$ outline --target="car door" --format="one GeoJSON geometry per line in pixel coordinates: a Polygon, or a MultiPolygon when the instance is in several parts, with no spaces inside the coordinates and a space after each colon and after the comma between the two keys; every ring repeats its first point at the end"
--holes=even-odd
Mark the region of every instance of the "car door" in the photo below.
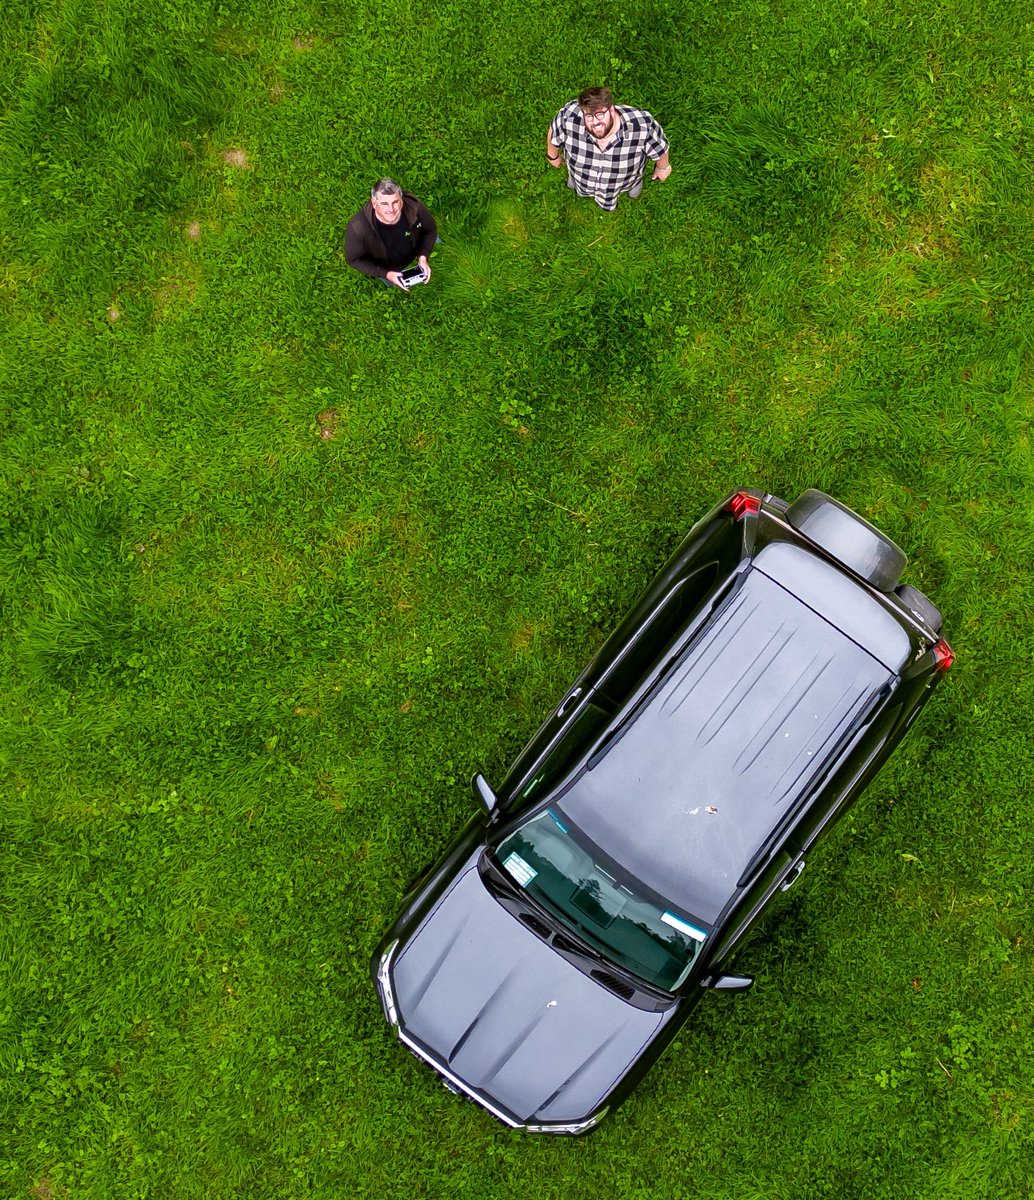
{"type": "Polygon", "coordinates": [[[744,893],[721,922],[722,929],[710,949],[708,968],[712,973],[720,974],[782,885],[792,883],[796,877],[795,870],[797,859],[786,849],[781,849],[773,855],[771,860],[746,887],[744,893]]]}

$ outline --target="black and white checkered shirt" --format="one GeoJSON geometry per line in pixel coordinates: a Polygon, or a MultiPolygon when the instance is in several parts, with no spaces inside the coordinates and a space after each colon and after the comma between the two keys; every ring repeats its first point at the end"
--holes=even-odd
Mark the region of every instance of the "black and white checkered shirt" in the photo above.
{"type": "Polygon", "coordinates": [[[626,106],[614,106],[620,122],[617,134],[605,150],[601,150],[585,125],[579,105],[576,99],[564,106],[549,126],[552,143],[563,151],[568,169],[568,181],[578,195],[593,198],[602,209],[613,211],[621,194],[632,191],[641,184],[646,160],[658,160],[669,148],[662,126],[647,111],[626,106]]]}

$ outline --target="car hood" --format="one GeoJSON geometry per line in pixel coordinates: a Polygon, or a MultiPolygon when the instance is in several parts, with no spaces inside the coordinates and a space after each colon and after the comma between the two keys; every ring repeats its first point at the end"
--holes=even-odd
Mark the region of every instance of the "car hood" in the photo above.
{"type": "Polygon", "coordinates": [[[487,890],[473,863],[457,880],[414,936],[398,953],[393,968],[393,988],[403,1033],[420,1044],[434,1061],[489,1102],[508,1111],[518,1122],[571,1123],[593,1114],[663,1022],[665,1015],[637,1009],[577,969],[500,905],[487,890]]]}

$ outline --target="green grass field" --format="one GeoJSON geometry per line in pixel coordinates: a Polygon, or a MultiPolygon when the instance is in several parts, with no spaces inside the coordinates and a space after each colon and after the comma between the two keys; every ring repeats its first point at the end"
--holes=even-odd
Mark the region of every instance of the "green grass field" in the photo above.
{"type": "Polygon", "coordinates": [[[1034,601],[1034,298],[1034,16],[1007,0],[831,3],[456,4],[27,0],[0,16],[0,674],[0,1195],[50,1200],[393,1197],[672,1200],[1030,1200],[1034,1195],[1034,983],[1031,972],[1034,601]],[[688,526],[726,491],[748,484],[791,498],[808,485],[828,490],[876,522],[911,554],[906,577],[942,607],[958,663],[897,755],[737,963],[759,979],[746,998],[710,996],[677,1045],[615,1119],[583,1141],[521,1138],[444,1089],[390,1037],[368,978],[368,957],[407,883],[473,809],[466,780],[479,768],[495,780],[688,526]],[[583,86],[602,83],[658,116],[671,139],[672,177],[610,216],[572,195],[542,155],[548,119],[583,86]],[[392,174],[431,205],[444,237],[429,287],[393,295],[350,270],[339,253],[345,226],[379,175],[392,174]]]}

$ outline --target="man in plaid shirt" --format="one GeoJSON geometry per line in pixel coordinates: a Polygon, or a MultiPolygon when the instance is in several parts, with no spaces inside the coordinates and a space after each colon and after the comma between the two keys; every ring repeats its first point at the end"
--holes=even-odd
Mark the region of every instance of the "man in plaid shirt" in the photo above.
{"type": "Polygon", "coordinates": [[[547,135],[546,154],[551,165],[558,169],[566,158],[569,184],[578,195],[590,197],[604,210],[614,211],[621,193],[636,199],[642,192],[644,167],[648,158],[656,163],[651,179],[663,181],[672,171],[668,160],[668,142],[660,125],[647,111],[626,106],[615,106],[609,88],[589,88],[562,108],[551,124],[547,135]]]}

